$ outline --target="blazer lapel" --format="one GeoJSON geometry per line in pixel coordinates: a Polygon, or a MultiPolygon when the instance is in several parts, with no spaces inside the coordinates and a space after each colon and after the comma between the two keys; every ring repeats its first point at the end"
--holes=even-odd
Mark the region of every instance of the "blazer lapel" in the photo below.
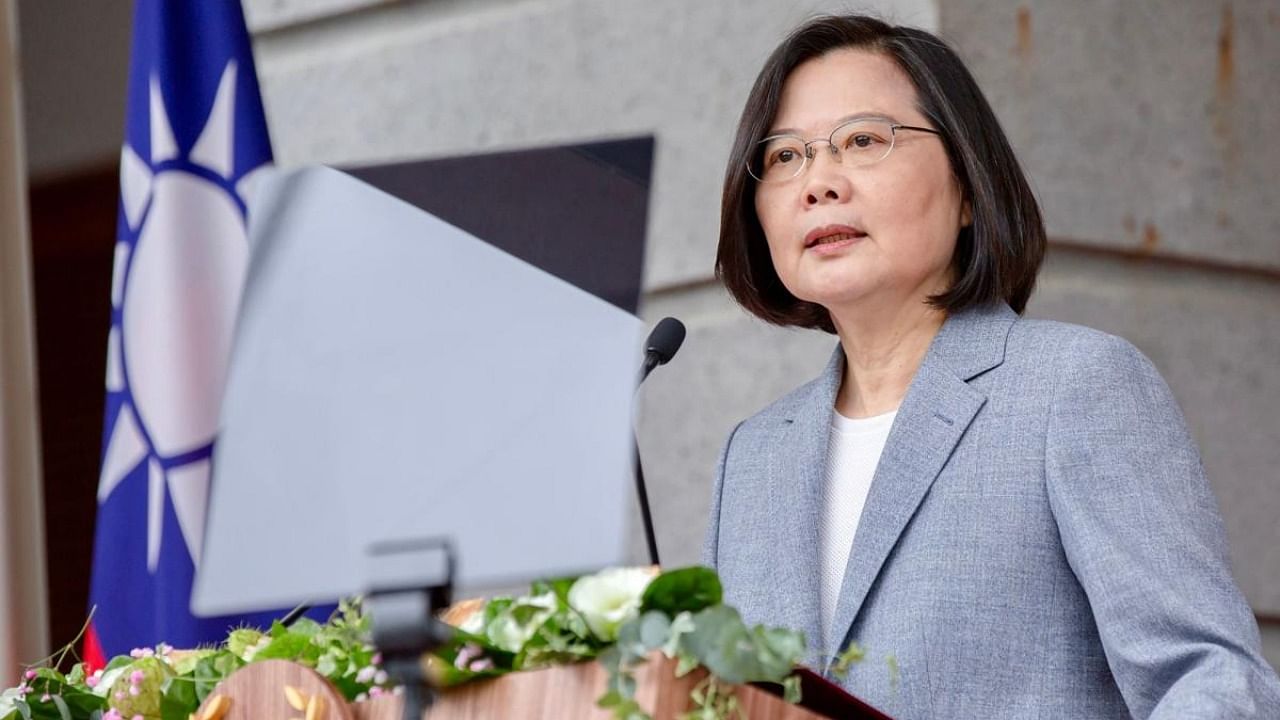
{"type": "Polygon", "coordinates": [[[782,626],[803,630],[809,655],[805,663],[816,667],[823,659],[820,654],[822,642],[819,602],[819,518],[831,416],[843,366],[843,355],[838,346],[822,376],[814,380],[782,415],[768,463],[768,507],[762,510],[775,518],[772,541],[776,543],[775,555],[779,560],[775,573],[778,617],[782,626]]]}
{"type": "Polygon", "coordinates": [[[949,318],[934,340],[899,409],[875,473],[853,543],[833,621],[825,640],[837,654],[845,645],[854,622],[870,590],[893,549],[955,447],[987,399],[966,381],[1001,363],[1008,331],[1018,316],[1003,303],[998,307],[967,311],[949,318]]]}

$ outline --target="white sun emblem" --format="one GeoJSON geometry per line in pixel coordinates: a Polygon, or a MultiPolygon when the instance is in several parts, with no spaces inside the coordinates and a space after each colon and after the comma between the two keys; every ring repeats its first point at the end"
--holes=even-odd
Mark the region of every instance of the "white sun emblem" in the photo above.
{"type": "Polygon", "coordinates": [[[236,62],[230,61],[223,71],[210,113],[196,143],[184,157],[176,144],[157,77],[150,79],[150,159],[142,157],[126,143],[121,156],[121,202],[133,241],[116,244],[112,290],[113,320],[109,337],[106,385],[109,392],[123,394],[124,400],[105,451],[98,495],[100,503],[143,461],[148,465],[147,565],[154,573],[160,556],[166,487],[192,561],[198,567],[201,553],[210,461],[233,326],[248,253],[243,209],[252,185],[266,165],[234,178],[236,62]]]}

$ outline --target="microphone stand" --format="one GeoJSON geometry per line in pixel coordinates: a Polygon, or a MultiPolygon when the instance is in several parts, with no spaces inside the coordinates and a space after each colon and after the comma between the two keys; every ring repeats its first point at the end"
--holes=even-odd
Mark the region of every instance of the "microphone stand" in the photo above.
{"type": "MultiPolygon", "coordinates": [[[[660,565],[658,552],[640,453],[638,433],[633,432],[633,441],[635,476],[636,489],[650,562],[654,566],[660,565]]],[[[651,372],[660,363],[656,353],[647,350],[637,384],[637,390],[651,372]]]]}
{"type": "MultiPolygon", "coordinates": [[[[670,361],[679,349],[685,337],[686,331],[682,323],[674,318],[666,317],[661,320],[651,332],[646,342],[642,366],[636,384],[637,392],[647,377],[656,367],[670,361]]],[[[636,488],[650,561],[655,567],[660,563],[640,454],[638,434],[633,427],[633,440],[636,488]]]]}

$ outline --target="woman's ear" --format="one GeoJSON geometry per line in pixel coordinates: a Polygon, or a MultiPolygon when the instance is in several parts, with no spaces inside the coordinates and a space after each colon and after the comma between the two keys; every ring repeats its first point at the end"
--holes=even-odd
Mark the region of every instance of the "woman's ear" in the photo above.
{"type": "Polygon", "coordinates": [[[967,199],[962,202],[960,221],[961,220],[961,227],[970,227],[973,221],[972,219],[971,204],[967,199]]]}

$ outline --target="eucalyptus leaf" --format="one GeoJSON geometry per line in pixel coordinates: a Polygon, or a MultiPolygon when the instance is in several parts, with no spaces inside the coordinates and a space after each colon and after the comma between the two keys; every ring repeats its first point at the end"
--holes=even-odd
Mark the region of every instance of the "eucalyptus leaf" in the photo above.
{"type": "Polygon", "coordinates": [[[664,612],[654,610],[645,613],[640,617],[638,627],[640,645],[644,647],[646,652],[663,647],[666,643],[670,634],[672,622],[664,612]]]}

